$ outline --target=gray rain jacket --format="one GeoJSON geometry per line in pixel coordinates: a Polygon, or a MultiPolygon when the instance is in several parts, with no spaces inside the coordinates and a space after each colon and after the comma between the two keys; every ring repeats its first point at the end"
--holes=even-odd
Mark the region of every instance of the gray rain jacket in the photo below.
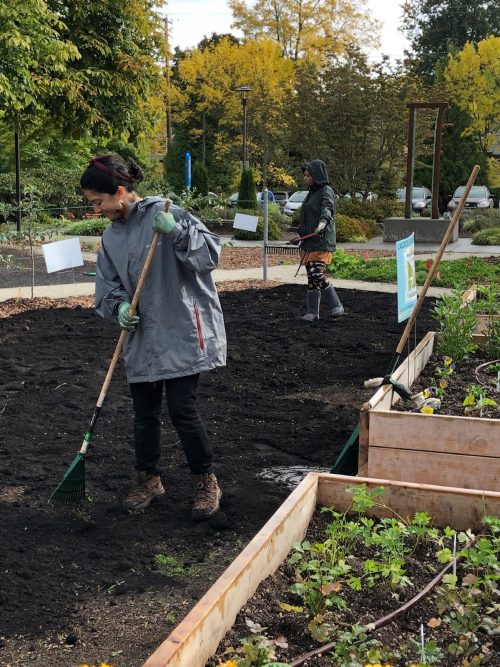
{"type": "MultiPolygon", "coordinates": [[[[126,336],[123,352],[128,383],[151,382],[199,373],[218,366],[224,366],[226,358],[226,339],[222,311],[211,272],[217,266],[220,253],[220,241],[201,222],[179,207],[173,205],[170,210],[178,224],[169,235],[161,235],[139,302],[137,312],[141,320],[135,331],[126,336]]],[[[165,200],[158,197],[148,197],[131,206],[128,219],[115,220],[104,232],[97,259],[96,280],[96,311],[102,317],[116,319],[119,304],[125,301],[131,302],[139,278],[153,237],[152,225],[156,213],[163,210],[165,200]]]]}

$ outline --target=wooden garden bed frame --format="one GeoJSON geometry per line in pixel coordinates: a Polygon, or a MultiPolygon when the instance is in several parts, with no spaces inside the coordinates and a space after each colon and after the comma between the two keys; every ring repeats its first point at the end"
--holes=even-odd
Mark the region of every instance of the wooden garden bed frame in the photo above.
{"type": "MultiPolygon", "coordinates": [[[[370,488],[384,486],[383,501],[400,515],[410,517],[417,511],[425,511],[433,517],[436,526],[450,525],[457,529],[478,529],[484,514],[500,515],[500,493],[393,481],[317,473],[309,473],[260,531],[185,618],[146,661],[142,667],[204,667],[208,658],[214,654],[221,640],[234,623],[237,614],[264,579],[275,571],[287,556],[293,544],[303,538],[316,506],[334,506],[339,511],[345,511],[350,505],[353,496],[345,491],[352,486],[365,484],[370,488]]],[[[367,513],[379,516],[390,514],[379,510],[367,513]]]]}
{"type": "MultiPolygon", "coordinates": [[[[500,419],[413,413],[392,411],[390,407],[400,399],[388,385],[380,388],[370,400],[361,407],[360,418],[359,454],[358,467],[360,473],[366,476],[473,489],[478,488],[500,491],[500,419]]],[[[427,363],[433,351],[436,337],[435,332],[429,332],[392,377],[410,387],[427,363]]],[[[483,346],[486,340],[483,334],[474,335],[475,342],[483,346]]]]}

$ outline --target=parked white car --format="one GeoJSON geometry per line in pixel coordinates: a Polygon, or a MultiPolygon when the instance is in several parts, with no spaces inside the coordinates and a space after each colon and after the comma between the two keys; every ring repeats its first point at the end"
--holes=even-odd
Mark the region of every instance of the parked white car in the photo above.
{"type": "MultiPolygon", "coordinates": [[[[473,186],[470,191],[464,205],[464,209],[477,208],[494,208],[494,198],[486,186],[473,186]]],[[[458,205],[459,201],[463,194],[466,186],[459,186],[456,190],[447,206],[449,211],[453,212],[458,205]]]]}
{"type": "Polygon", "coordinates": [[[308,190],[304,191],[297,191],[292,194],[285,205],[283,211],[287,216],[292,217],[295,211],[301,208],[302,204],[308,193],[308,190]]]}

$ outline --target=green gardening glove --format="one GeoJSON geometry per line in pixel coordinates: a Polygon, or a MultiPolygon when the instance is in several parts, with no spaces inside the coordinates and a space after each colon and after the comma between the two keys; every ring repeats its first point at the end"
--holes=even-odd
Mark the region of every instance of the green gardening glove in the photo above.
{"type": "Polygon", "coordinates": [[[155,216],[153,224],[153,231],[165,234],[169,234],[176,226],[176,222],[173,215],[169,212],[165,212],[161,211],[163,212],[158,212],[155,216]]]}
{"type": "Polygon", "coordinates": [[[126,331],[130,332],[134,332],[140,320],[139,316],[135,315],[129,315],[128,312],[130,308],[130,303],[124,302],[119,305],[118,311],[118,321],[121,328],[126,331]]]}

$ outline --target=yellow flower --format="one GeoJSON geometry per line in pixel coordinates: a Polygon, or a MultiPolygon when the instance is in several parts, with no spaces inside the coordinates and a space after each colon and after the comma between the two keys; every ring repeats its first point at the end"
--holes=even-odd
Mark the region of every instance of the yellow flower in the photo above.
{"type": "Polygon", "coordinates": [[[430,406],[424,404],[421,409],[421,412],[424,414],[433,414],[434,412],[434,408],[430,406]]]}
{"type": "Polygon", "coordinates": [[[439,382],[440,389],[441,388],[446,388],[448,386],[448,382],[446,380],[442,379],[439,382]]]}
{"type": "Polygon", "coordinates": [[[446,355],[443,359],[444,364],[445,366],[449,366],[452,364],[453,360],[451,357],[447,356],[446,355]]]}
{"type": "Polygon", "coordinates": [[[430,396],[430,391],[428,388],[424,390],[423,393],[424,398],[429,398],[430,396]]]}
{"type": "Polygon", "coordinates": [[[231,659],[228,661],[223,662],[225,663],[219,663],[217,667],[237,667],[237,662],[235,659],[231,659]]]}

